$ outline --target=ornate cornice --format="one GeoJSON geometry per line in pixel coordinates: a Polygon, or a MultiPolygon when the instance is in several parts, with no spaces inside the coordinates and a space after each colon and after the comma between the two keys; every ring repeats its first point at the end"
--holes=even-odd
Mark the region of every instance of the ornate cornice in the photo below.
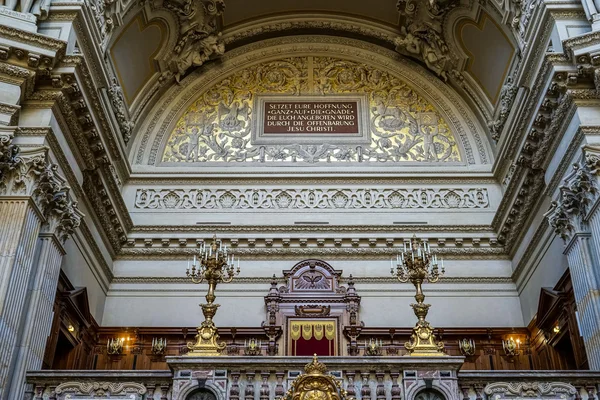
{"type": "MultiPolygon", "coordinates": [[[[111,284],[191,284],[190,279],[185,277],[156,277],[130,276],[126,277],[121,276],[113,278],[111,284]]],[[[510,284],[514,283],[513,279],[509,277],[444,277],[439,280],[440,283],[464,284],[510,284]]],[[[379,277],[375,276],[367,277],[353,277],[352,279],[355,283],[362,284],[391,284],[399,282],[393,277],[379,277]]],[[[239,284],[271,284],[273,281],[273,277],[237,277],[230,283],[239,284]]],[[[282,283],[286,283],[286,279],[283,276],[275,279],[282,283]]],[[[340,282],[345,281],[342,276],[340,282]]]]}
{"type": "MultiPolygon", "coordinates": [[[[241,257],[250,257],[255,260],[262,259],[292,259],[314,257],[326,257],[330,259],[389,259],[397,254],[397,249],[391,248],[355,248],[341,247],[337,248],[327,247],[316,247],[295,248],[277,247],[267,248],[236,248],[233,252],[241,257]]],[[[185,259],[197,254],[197,249],[191,248],[123,248],[118,256],[120,260],[131,259],[185,259]]],[[[448,259],[494,259],[505,258],[506,254],[503,247],[487,247],[485,248],[456,248],[438,249],[438,253],[448,259]]]]}
{"type": "Polygon", "coordinates": [[[492,227],[488,225],[429,225],[404,224],[400,225],[310,225],[306,226],[272,225],[244,225],[236,226],[214,225],[183,226],[155,225],[139,225],[132,227],[130,233],[135,234],[141,233],[146,234],[185,233],[243,233],[256,233],[313,232],[367,233],[403,233],[407,235],[413,232],[435,232],[462,233],[470,232],[485,233],[493,235],[494,231],[492,227]]]}

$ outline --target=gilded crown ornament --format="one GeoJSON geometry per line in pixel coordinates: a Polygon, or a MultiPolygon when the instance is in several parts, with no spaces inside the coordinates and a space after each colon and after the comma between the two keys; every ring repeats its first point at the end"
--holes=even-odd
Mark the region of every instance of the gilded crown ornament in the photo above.
{"type": "Polygon", "coordinates": [[[223,246],[222,242],[218,242],[215,234],[212,240],[211,244],[207,246],[203,244],[200,248],[198,257],[194,255],[192,263],[188,262],[186,276],[194,283],[200,283],[206,281],[208,284],[208,291],[205,297],[208,303],[200,305],[205,319],[197,329],[196,342],[190,342],[187,346],[189,351],[186,355],[193,356],[219,356],[227,344],[218,342],[219,337],[213,318],[220,304],[214,304],[216,287],[219,282],[230,283],[240,272],[239,259],[237,259],[237,270],[235,266],[236,257],[228,252],[227,246],[223,246]]]}
{"type": "Polygon", "coordinates": [[[316,352],[313,356],[313,360],[305,366],[305,373],[308,374],[317,375],[321,375],[326,374],[327,371],[327,367],[322,363],[318,361],[318,358],[316,352]]]}
{"type": "Polygon", "coordinates": [[[292,382],[288,391],[282,398],[277,398],[277,400],[353,400],[341,386],[340,381],[336,380],[333,376],[327,374],[327,369],[325,365],[318,361],[317,354],[314,354],[312,361],[305,366],[305,373],[300,375],[292,382]]]}
{"type": "Polygon", "coordinates": [[[404,344],[411,356],[444,356],[444,343],[435,341],[432,327],[426,319],[430,305],[424,303],[425,296],[422,290],[422,284],[425,280],[430,283],[438,282],[439,278],[444,275],[443,259],[441,262],[441,271],[438,267],[438,259],[437,254],[433,253],[428,243],[418,239],[415,235],[409,243],[405,242],[403,251],[397,255],[396,269],[394,269],[394,259],[391,260],[391,274],[401,282],[405,283],[409,281],[415,286],[416,292],[415,296],[416,304],[410,304],[418,320],[409,341],[404,344]]]}

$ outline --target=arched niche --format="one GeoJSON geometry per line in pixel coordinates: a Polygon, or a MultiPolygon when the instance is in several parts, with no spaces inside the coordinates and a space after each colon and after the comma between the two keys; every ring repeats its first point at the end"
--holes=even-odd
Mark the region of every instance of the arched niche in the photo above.
{"type": "Polygon", "coordinates": [[[396,53],[368,43],[352,39],[317,36],[303,36],[272,39],[248,45],[226,53],[221,63],[207,65],[186,77],[179,86],[170,88],[155,106],[138,132],[131,154],[131,162],[138,171],[185,171],[225,167],[232,170],[249,163],[255,168],[268,167],[326,167],[365,164],[386,168],[411,165],[450,165],[457,168],[474,165],[491,164],[493,157],[486,133],[464,101],[454,91],[423,68],[396,53]],[[244,96],[243,79],[253,80],[253,89],[260,87],[260,94],[268,95],[279,94],[290,96],[305,95],[364,95],[366,102],[364,118],[373,140],[363,147],[361,160],[356,153],[356,146],[325,143],[289,143],[255,146],[252,142],[253,121],[247,121],[252,115],[255,93],[250,91],[244,96]],[[219,141],[210,152],[209,157],[199,158],[192,154],[182,146],[190,142],[189,133],[195,127],[197,137],[207,136],[219,141]],[[439,157],[420,157],[426,148],[423,134],[411,135],[414,121],[421,126],[430,125],[438,136],[432,143],[439,157]],[[222,125],[226,118],[235,125],[240,122],[243,135],[224,130],[222,125]],[[401,128],[394,132],[394,115],[410,114],[401,128]],[[407,153],[399,150],[408,139],[419,142],[407,153]],[[260,74],[268,82],[257,83],[251,73],[260,74]],[[242,88],[229,95],[222,92],[228,88],[237,88],[242,88]],[[392,99],[383,105],[380,100],[391,94],[392,99]],[[231,151],[226,157],[221,156],[222,151],[231,151]],[[353,153],[346,158],[343,151],[353,153]],[[384,82],[377,87],[382,76],[384,82]],[[280,151],[288,152],[278,157],[280,151]],[[374,133],[373,124],[378,125],[374,133]],[[338,83],[350,82],[345,86],[338,83]],[[363,156],[370,151],[371,156],[363,156]]]}
{"type": "Polygon", "coordinates": [[[209,390],[204,388],[200,388],[193,391],[186,396],[185,400],[217,400],[217,398],[213,392],[209,390]]]}

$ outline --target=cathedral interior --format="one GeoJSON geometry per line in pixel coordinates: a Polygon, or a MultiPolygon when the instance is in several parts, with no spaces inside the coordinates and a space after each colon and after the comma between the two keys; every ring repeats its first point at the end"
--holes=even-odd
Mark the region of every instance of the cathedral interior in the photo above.
{"type": "Polygon", "coordinates": [[[0,6],[0,400],[128,399],[133,400],[597,400],[600,381],[600,0],[2,0],[0,6]]]}

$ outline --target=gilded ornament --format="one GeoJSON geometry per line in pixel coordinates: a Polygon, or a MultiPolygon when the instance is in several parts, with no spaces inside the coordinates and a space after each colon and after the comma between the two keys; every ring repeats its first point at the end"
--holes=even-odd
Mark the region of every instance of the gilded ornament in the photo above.
{"type": "Polygon", "coordinates": [[[232,73],[204,91],[180,118],[168,139],[162,158],[164,163],[233,162],[261,162],[274,161],[315,163],[320,162],[358,162],[362,161],[383,162],[461,162],[461,156],[455,139],[448,125],[435,107],[405,82],[390,73],[362,63],[330,57],[290,57],[273,61],[263,62],[232,73]],[[263,94],[279,94],[292,96],[317,94],[326,96],[340,94],[367,95],[369,104],[368,116],[371,141],[369,145],[353,145],[330,143],[266,145],[259,146],[252,143],[251,135],[254,125],[256,96],[263,94]]]}

